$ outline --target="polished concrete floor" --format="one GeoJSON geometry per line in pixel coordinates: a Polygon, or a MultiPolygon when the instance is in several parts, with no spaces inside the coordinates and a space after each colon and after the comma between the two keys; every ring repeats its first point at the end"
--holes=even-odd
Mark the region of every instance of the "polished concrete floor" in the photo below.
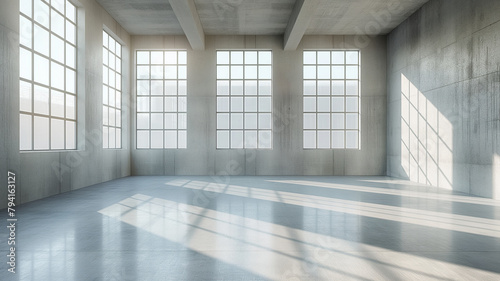
{"type": "MultiPolygon", "coordinates": [[[[253,280],[500,280],[500,202],[448,192],[384,177],[129,177],[47,198],[18,207],[16,275],[6,272],[7,233],[4,226],[0,234],[0,280],[253,280]]],[[[6,210],[1,210],[0,220],[6,224],[6,210]]]]}

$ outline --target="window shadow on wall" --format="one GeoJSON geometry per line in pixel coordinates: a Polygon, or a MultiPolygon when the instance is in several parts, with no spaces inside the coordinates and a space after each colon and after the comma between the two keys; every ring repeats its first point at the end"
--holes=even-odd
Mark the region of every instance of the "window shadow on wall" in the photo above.
{"type": "Polygon", "coordinates": [[[401,79],[401,165],[410,180],[416,182],[430,185],[452,190],[454,185],[453,178],[453,125],[424,95],[403,73],[401,79]]]}

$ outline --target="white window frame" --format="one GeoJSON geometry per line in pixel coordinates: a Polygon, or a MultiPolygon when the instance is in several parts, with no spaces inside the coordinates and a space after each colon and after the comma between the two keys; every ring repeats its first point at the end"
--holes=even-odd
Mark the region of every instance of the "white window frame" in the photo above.
{"type": "Polygon", "coordinates": [[[187,50],[136,50],[136,149],[187,149],[187,73],[187,50]],[[155,116],[156,122],[151,122],[155,116]],[[157,103],[161,99],[161,106],[157,103]],[[158,126],[160,121],[163,126],[158,126]]]}
{"type": "Polygon", "coordinates": [[[217,78],[216,87],[217,96],[216,107],[216,149],[273,149],[273,117],[272,113],[273,105],[272,98],[273,86],[272,50],[244,50],[217,50],[216,54],[217,58],[216,69],[217,78]]]}
{"type": "Polygon", "coordinates": [[[122,44],[109,33],[105,30],[103,30],[103,149],[122,149],[122,63],[122,44]],[[114,76],[114,85],[112,85],[111,76],[114,76]]]}
{"type": "Polygon", "coordinates": [[[77,146],[77,68],[77,29],[78,23],[77,6],[67,0],[55,1],[51,4],[41,0],[20,0],[20,130],[20,151],[75,150],[77,146]],[[62,44],[62,51],[56,48],[56,43],[62,44]],[[45,63],[35,66],[35,61],[45,63]],[[60,127],[59,132],[55,131],[56,126],[60,127]],[[63,72],[55,73],[56,69],[63,72]],[[61,30],[61,21],[64,23],[61,30]],[[43,38],[47,40],[44,45],[43,38]],[[34,89],[44,90],[43,92],[34,89]]]}
{"type": "Polygon", "coordinates": [[[336,50],[303,50],[303,149],[360,149],[361,119],[360,103],[361,83],[361,61],[360,50],[336,50]]]}

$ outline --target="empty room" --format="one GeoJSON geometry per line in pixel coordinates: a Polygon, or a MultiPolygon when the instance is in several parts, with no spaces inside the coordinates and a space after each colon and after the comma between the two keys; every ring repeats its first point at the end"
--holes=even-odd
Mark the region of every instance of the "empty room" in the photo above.
{"type": "Polygon", "coordinates": [[[500,280],[500,0],[21,0],[0,0],[0,280],[109,280],[236,281],[363,280],[500,280]]]}

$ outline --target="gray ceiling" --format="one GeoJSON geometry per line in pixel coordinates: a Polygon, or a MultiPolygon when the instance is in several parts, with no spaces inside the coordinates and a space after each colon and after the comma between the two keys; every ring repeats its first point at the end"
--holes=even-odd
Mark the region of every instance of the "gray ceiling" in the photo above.
{"type": "Polygon", "coordinates": [[[194,0],[205,34],[210,35],[274,35],[283,34],[288,22],[296,0],[223,0],[219,1],[207,0],[194,0]]]}
{"type": "Polygon", "coordinates": [[[333,35],[350,34],[386,34],[391,31],[429,0],[314,0],[317,4],[314,15],[305,34],[329,34],[333,35]]]}
{"type": "Polygon", "coordinates": [[[136,35],[179,35],[184,34],[182,29],[170,5],[168,0],[96,0],[121,26],[131,34],[136,35]]]}
{"type": "MultiPolygon", "coordinates": [[[[350,34],[385,34],[393,29],[429,0],[306,0],[314,3],[313,15],[305,34],[320,34],[327,35],[350,34]],[[377,18],[377,14],[390,15],[389,20],[377,18]],[[390,5],[395,5],[399,8],[389,12],[390,5]],[[374,21],[381,28],[374,28],[374,21]]],[[[194,0],[204,33],[208,35],[273,35],[284,34],[295,4],[298,0],[194,0]]],[[[183,30],[172,9],[168,0],[97,0],[131,35],[174,35],[183,34],[183,30]]]]}

